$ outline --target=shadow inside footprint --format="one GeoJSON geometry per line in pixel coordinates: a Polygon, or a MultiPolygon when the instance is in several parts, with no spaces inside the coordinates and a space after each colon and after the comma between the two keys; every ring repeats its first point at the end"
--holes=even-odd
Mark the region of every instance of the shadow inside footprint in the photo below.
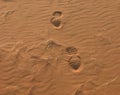
{"type": "Polygon", "coordinates": [[[67,47],[65,51],[66,52],[69,54],[71,54],[75,53],[75,55],[78,51],[77,48],[73,47],[75,46],[69,46],[71,47],[67,47]]]}
{"type": "Polygon", "coordinates": [[[61,20],[59,18],[55,18],[55,17],[51,19],[51,23],[56,27],[60,27],[61,25],[61,20]]]}
{"type": "Polygon", "coordinates": [[[79,69],[79,68],[81,64],[80,57],[78,56],[74,56],[76,57],[71,57],[69,60],[69,65],[75,70],[79,69]]]}

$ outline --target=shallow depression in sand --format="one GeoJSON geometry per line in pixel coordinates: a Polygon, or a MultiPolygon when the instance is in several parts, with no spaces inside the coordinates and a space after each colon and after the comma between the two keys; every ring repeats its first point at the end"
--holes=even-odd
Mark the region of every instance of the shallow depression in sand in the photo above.
{"type": "Polygon", "coordinates": [[[0,95],[120,95],[120,45],[120,0],[0,0],[0,95]]]}

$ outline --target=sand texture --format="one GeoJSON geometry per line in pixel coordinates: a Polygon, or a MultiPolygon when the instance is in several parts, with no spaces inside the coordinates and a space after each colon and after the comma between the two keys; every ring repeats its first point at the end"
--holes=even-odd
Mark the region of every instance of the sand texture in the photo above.
{"type": "Polygon", "coordinates": [[[0,95],[120,95],[120,0],[0,0],[0,95]]]}

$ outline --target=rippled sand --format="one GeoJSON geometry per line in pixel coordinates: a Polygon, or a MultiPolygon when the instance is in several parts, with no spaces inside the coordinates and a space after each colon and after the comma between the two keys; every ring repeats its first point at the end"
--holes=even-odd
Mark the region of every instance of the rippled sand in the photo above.
{"type": "Polygon", "coordinates": [[[120,95],[120,31],[120,0],[0,0],[0,95],[120,95]]]}

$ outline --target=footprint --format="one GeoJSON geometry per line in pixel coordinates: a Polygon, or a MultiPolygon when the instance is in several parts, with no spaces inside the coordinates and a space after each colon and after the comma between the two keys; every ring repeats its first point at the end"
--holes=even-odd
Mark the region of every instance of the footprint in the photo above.
{"type": "Polygon", "coordinates": [[[69,54],[76,54],[78,52],[77,48],[73,47],[75,46],[69,46],[71,47],[67,47],[65,51],[66,52],[69,54]]]}
{"type": "Polygon", "coordinates": [[[53,14],[53,16],[59,17],[62,16],[62,12],[60,11],[55,11],[53,14]]]}
{"type": "Polygon", "coordinates": [[[56,27],[57,29],[62,27],[62,21],[61,20],[62,16],[62,12],[60,11],[56,11],[52,14],[53,18],[52,16],[50,23],[51,22],[54,27],[55,25],[55,29],[56,27]]]}
{"type": "Polygon", "coordinates": [[[69,65],[75,70],[79,69],[79,68],[81,65],[81,61],[79,56],[74,56],[70,58],[69,61],[69,65]]]}
{"type": "Polygon", "coordinates": [[[60,47],[61,45],[57,43],[53,40],[48,40],[47,43],[47,48],[50,48],[48,49],[52,48],[51,49],[54,48],[60,47]]]}
{"type": "Polygon", "coordinates": [[[59,18],[54,17],[51,19],[51,23],[56,27],[60,27],[61,25],[61,19],[59,18]]]}

